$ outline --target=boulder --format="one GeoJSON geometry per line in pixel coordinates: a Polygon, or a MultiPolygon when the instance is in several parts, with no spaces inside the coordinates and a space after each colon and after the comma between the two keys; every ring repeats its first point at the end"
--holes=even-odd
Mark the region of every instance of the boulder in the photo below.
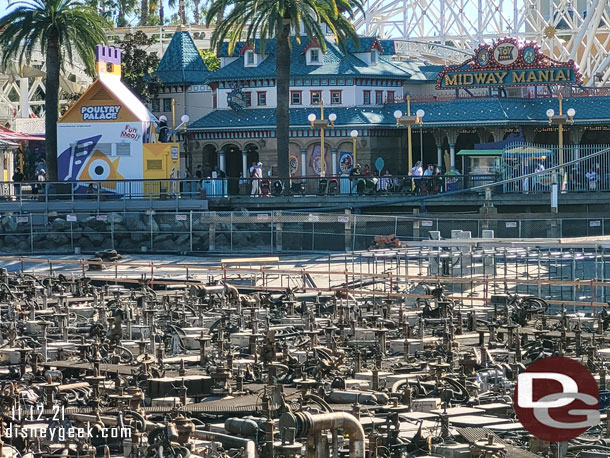
{"type": "Polygon", "coordinates": [[[111,213],[108,217],[108,221],[113,223],[116,224],[121,223],[123,220],[123,216],[119,213],[111,213]]]}
{"type": "Polygon", "coordinates": [[[70,226],[68,222],[65,219],[61,218],[55,218],[51,223],[52,230],[58,232],[66,231],[70,226]]]}
{"type": "Polygon", "coordinates": [[[17,230],[17,224],[14,218],[10,216],[2,216],[0,225],[1,224],[3,232],[7,233],[16,232],[17,230]]]}

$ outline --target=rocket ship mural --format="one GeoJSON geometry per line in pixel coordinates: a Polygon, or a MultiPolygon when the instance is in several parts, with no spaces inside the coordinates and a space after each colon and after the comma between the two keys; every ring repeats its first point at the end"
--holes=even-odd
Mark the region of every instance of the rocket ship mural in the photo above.
{"type": "MultiPolygon", "coordinates": [[[[81,139],[72,147],[68,148],[61,152],[58,158],[58,170],[68,172],[61,178],[65,181],[90,181],[113,180],[120,180],[125,179],[123,175],[119,173],[118,168],[120,158],[112,159],[96,147],[102,136],[98,135],[91,137],[81,139]]],[[[116,182],[105,183],[104,188],[116,189],[116,182]]]]}

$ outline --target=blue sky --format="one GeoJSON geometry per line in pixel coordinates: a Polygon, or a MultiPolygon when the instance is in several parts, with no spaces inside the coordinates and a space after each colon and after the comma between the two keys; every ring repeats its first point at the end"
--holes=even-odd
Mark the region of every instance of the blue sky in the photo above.
{"type": "Polygon", "coordinates": [[[8,9],[8,0],[0,0],[0,15],[4,16],[8,9]]]}

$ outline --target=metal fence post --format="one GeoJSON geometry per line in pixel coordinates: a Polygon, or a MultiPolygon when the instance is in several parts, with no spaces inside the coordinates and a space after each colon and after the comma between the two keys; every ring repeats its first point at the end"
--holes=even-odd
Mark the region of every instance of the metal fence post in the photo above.
{"type": "Polygon", "coordinates": [[[153,213],[152,209],[150,210],[149,211],[149,217],[150,237],[150,250],[153,251],[154,247],[154,241],[153,243],[154,238],[153,231],[153,221],[154,221],[153,217],[153,213]]]}
{"type": "Polygon", "coordinates": [[[355,251],[355,247],[357,230],[357,214],[355,213],[353,213],[353,222],[352,241],[352,251],[355,251]]]}
{"type": "Polygon", "coordinates": [[[31,213],[29,217],[30,225],[30,245],[31,251],[33,254],[34,250],[34,241],[33,222],[33,216],[31,213]]]}
{"type": "Polygon", "coordinates": [[[231,212],[230,215],[230,251],[233,252],[233,212],[231,212]]]}
{"type": "Polygon", "coordinates": [[[269,228],[270,228],[270,251],[273,252],[274,250],[274,213],[272,210],[271,215],[271,220],[269,228]]]}
{"type": "Polygon", "coordinates": [[[189,243],[190,248],[190,252],[193,252],[193,212],[191,209],[189,217],[189,235],[190,245],[189,243]]]}

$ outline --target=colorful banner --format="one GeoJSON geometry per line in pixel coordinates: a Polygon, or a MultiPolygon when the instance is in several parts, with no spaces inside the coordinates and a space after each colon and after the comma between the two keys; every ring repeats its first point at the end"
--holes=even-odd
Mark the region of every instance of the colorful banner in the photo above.
{"type": "Polygon", "coordinates": [[[353,168],[354,164],[353,163],[353,154],[350,152],[340,152],[339,166],[339,170],[341,174],[349,174],[353,168]]]}
{"type": "MultiPolygon", "coordinates": [[[[321,149],[319,144],[316,144],[314,147],[310,158],[309,165],[315,175],[321,175],[321,160],[320,155],[321,149]]],[[[328,158],[328,150],[325,146],[325,156],[324,160],[325,164],[325,175],[329,175],[328,158]]]]}
{"type": "Polygon", "coordinates": [[[290,176],[294,176],[298,173],[299,165],[299,161],[298,156],[294,154],[290,154],[289,157],[289,170],[290,176]]]}

